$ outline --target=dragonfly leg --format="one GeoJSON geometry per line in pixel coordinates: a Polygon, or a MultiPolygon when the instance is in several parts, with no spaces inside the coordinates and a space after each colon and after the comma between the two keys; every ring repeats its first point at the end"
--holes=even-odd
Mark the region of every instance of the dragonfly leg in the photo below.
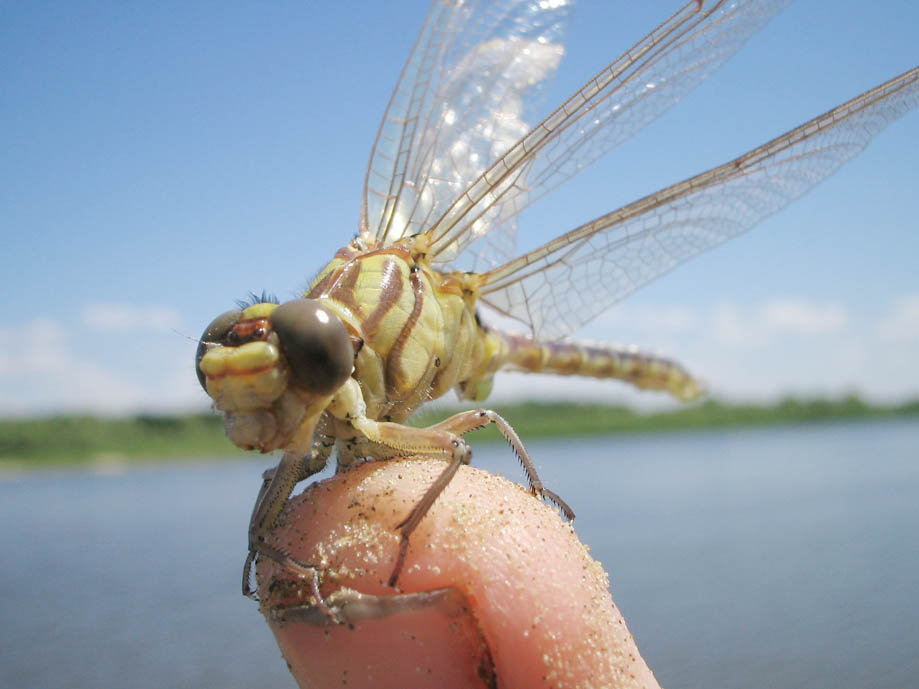
{"type": "Polygon", "coordinates": [[[510,424],[502,417],[492,410],[480,409],[459,413],[430,428],[445,430],[461,435],[471,431],[479,429],[491,423],[495,425],[512,448],[521,464],[526,474],[531,492],[538,497],[547,499],[558,507],[568,520],[573,520],[575,516],[573,510],[556,494],[544,486],[519,436],[510,424]]]}
{"type": "Polygon", "coordinates": [[[252,585],[252,569],[260,555],[269,557],[299,574],[310,577],[314,576],[315,566],[299,562],[267,544],[266,539],[273,529],[296,483],[321,470],[327,462],[333,443],[324,433],[317,433],[310,452],[303,455],[295,451],[285,452],[277,466],[264,472],[263,479],[250,519],[249,532],[249,551],[245,560],[242,578],[242,591],[244,596],[257,600],[257,595],[252,585]]]}
{"type": "Polygon", "coordinates": [[[507,421],[492,410],[480,409],[459,413],[438,424],[422,429],[412,429],[392,424],[410,433],[422,434],[428,437],[436,437],[441,434],[454,438],[452,442],[456,447],[460,442],[465,450],[464,454],[455,453],[448,465],[432,484],[404,520],[397,525],[402,537],[396,563],[388,583],[395,588],[407,555],[410,536],[457,472],[461,464],[470,462],[471,454],[466,445],[458,436],[494,423],[512,447],[523,467],[528,479],[530,489],[535,496],[548,499],[560,508],[568,520],[574,519],[574,512],[558,495],[544,487],[519,437],[507,421]]]}
{"type": "MultiPolygon", "coordinates": [[[[319,574],[320,570],[317,565],[307,564],[286,555],[281,551],[265,544],[261,544],[257,551],[257,555],[269,557],[289,571],[297,575],[308,579],[313,601],[310,605],[325,618],[327,624],[341,624],[346,621],[339,614],[339,608],[333,603],[329,603],[322,595],[319,585],[319,574]]],[[[254,555],[251,551],[247,560],[247,569],[254,555]]]]}
{"type": "Polygon", "coordinates": [[[438,427],[414,428],[391,422],[378,422],[364,418],[351,420],[352,425],[373,443],[395,451],[402,456],[423,456],[448,460],[448,465],[427,490],[405,519],[396,526],[401,531],[401,542],[395,566],[389,580],[389,585],[395,587],[407,554],[409,537],[421,521],[462,464],[468,464],[471,458],[471,451],[467,443],[450,429],[438,427]]]}
{"type": "MultiPolygon", "coordinates": [[[[416,428],[393,422],[375,420],[368,418],[361,390],[357,382],[351,379],[342,386],[334,400],[327,408],[332,415],[345,422],[358,434],[377,447],[378,452],[369,454],[377,458],[420,456],[446,460],[448,464],[442,473],[428,489],[406,518],[397,526],[402,536],[399,553],[389,584],[394,587],[403,566],[407,552],[409,537],[462,464],[470,462],[471,451],[467,443],[449,427],[441,424],[427,428],[416,428]]],[[[346,452],[354,453],[354,449],[345,443],[346,452]]]]}
{"type": "Polygon", "coordinates": [[[428,488],[420,500],[415,505],[404,520],[397,525],[401,533],[401,541],[396,562],[388,583],[390,587],[395,587],[407,555],[410,535],[417,527],[442,491],[444,490],[458,470],[461,464],[468,463],[471,453],[467,452],[463,459],[452,459],[444,470],[428,488]]]}
{"type": "Polygon", "coordinates": [[[426,428],[414,428],[391,422],[380,422],[367,418],[361,392],[356,382],[349,381],[342,388],[328,409],[336,417],[347,422],[358,433],[371,442],[395,454],[405,456],[423,456],[448,460],[448,465],[432,484],[402,522],[397,525],[401,533],[401,542],[396,562],[388,584],[395,587],[407,555],[409,538],[461,465],[471,460],[471,450],[461,436],[493,422],[512,446],[527,475],[531,491],[537,496],[549,499],[559,507],[568,519],[573,519],[574,513],[561,498],[544,487],[518,435],[505,420],[493,411],[482,409],[459,413],[440,423],[426,428]]]}

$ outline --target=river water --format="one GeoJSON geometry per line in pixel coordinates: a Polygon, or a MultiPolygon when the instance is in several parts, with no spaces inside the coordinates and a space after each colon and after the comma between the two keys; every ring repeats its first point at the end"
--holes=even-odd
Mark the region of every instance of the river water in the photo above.
{"type": "MultiPolygon", "coordinates": [[[[526,443],[546,483],[575,507],[578,533],[611,574],[611,589],[644,656],[664,687],[900,689],[919,685],[919,422],[887,421],[640,436],[565,439],[526,443]]],[[[295,687],[255,604],[239,595],[248,516],[266,458],[8,476],[0,481],[2,584],[0,591],[0,688],[144,688],[295,687]]],[[[474,463],[519,479],[515,459],[504,445],[475,446],[474,463]]]]}

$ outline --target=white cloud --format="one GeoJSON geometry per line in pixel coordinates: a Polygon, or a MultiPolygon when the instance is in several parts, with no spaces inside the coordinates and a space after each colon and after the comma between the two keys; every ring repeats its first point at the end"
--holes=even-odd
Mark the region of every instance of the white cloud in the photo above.
{"type": "Polygon", "coordinates": [[[0,330],[0,376],[15,373],[39,373],[59,371],[66,367],[67,361],[61,350],[61,344],[66,338],[66,330],[59,324],[50,319],[40,318],[13,328],[0,330]]]}
{"type": "Polygon", "coordinates": [[[185,340],[170,333],[163,336],[154,334],[147,338],[101,338],[91,333],[75,331],[52,319],[39,318],[12,328],[0,328],[0,414],[18,414],[72,412],[127,414],[142,411],[172,411],[184,409],[207,409],[207,400],[197,383],[191,365],[194,348],[185,340]]]}
{"type": "Polygon", "coordinates": [[[643,331],[650,333],[684,333],[698,328],[700,324],[700,317],[694,310],[681,306],[617,306],[598,318],[596,323],[599,328],[607,327],[626,328],[643,331]]]}
{"type": "Polygon", "coordinates": [[[83,309],[83,323],[88,327],[100,330],[112,332],[150,331],[168,331],[176,328],[179,322],[179,313],[173,309],[159,306],[140,306],[115,302],[91,304],[83,309]]]}
{"type": "Polygon", "coordinates": [[[819,305],[803,299],[767,301],[761,308],[759,316],[767,329],[774,332],[785,332],[805,334],[824,334],[837,332],[847,325],[848,317],[845,308],[838,304],[819,305]]]}
{"type": "Polygon", "coordinates": [[[907,295],[894,301],[888,316],[881,321],[878,328],[878,335],[883,341],[892,342],[910,342],[919,341],[919,295],[907,295]]]}
{"type": "Polygon", "coordinates": [[[714,309],[712,314],[713,328],[712,332],[717,342],[727,344],[750,344],[754,339],[753,324],[745,318],[738,306],[732,303],[720,303],[714,309]]]}
{"type": "Polygon", "coordinates": [[[713,330],[716,340],[724,344],[761,346],[778,337],[788,335],[821,336],[837,333],[845,328],[850,320],[845,308],[839,304],[819,304],[805,299],[778,299],[768,301],[753,309],[744,309],[734,303],[726,302],[717,305],[713,312],[713,330]]]}
{"type": "Polygon", "coordinates": [[[15,329],[0,329],[0,411],[7,413],[29,412],[39,410],[55,411],[61,409],[90,409],[104,411],[117,411],[139,393],[137,386],[93,363],[76,360],[71,351],[69,330],[61,324],[48,318],[41,318],[23,324],[15,329]]]}

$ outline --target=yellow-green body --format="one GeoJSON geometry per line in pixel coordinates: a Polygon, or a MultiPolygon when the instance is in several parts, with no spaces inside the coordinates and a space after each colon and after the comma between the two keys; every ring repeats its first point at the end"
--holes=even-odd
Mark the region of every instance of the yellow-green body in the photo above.
{"type": "MultiPolygon", "coordinates": [[[[311,445],[314,425],[326,446],[356,436],[353,428],[354,404],[370,420],[401,424],[423,404],[454,389],[462,399],[483,401],[489,394],[495,372],[504,369],[627,380],[638,387],[665,390],[685,400],[698,396],[702,387],[675,362],[627,349],[570,342],[541,342],[528,336],[505,333],[482,325],[475,312],[481,274],[437,271],[427,262],[423,235],[403,239],[379,249],[358,238],[339,251],[313,281],[303,297],[315,300],[340,319],[350,334],[355,353],[351,379],[358,385],[329,398],[316,399],[291,386],[287,366],[277,342],[270,338],[236,347],[217,347],[207,352],[200,364],[216,407],[225,413],[228,436],[239,446],[265,452],[297,446],[304,453],[311,445]],[[307,429],[301,426],[312,417],[307,429]]],[[[363,451],[373,456],[392,456],[394,448],[363,441],[338,443],[338,461],[347,465],[363,451]]],[[[243,320],[269,319],[276,304],[260,303],[243,310],[243,320]]],[[[324,464],[329,452],[322,452],[314,467],[324,464]]]]}
{"type": "MultiPolygon", "coordinates": [[[[333,324],[340,334],[334,349],[348,365],[330,390],[309,389],[298,383],[299,352],[281,337],[280,322],[288,320],[277,303],[259,302],[232,314],[232,327],[215,342],[204,342],[198,368],[217,409],[224,412],[227,435],[240,447],[267,452],[285,450],[277,468],[266,478],[250,523],[250,553],[245,569],[243,589],[248,595],[248,570],[256,552],[284,560],[266,541],[296,483],[324,468],[334,447],[339,468],[366,457],[426,456],[448,460],[447,469],[401,525],[404,542],[461,463],[468,462],[472,452],[461,435],[494,422],[522,462],[533,493],[556,502],[569,517],[574,515],[564,501],[541,484],[519,438],[507,422],[491,410],[462,412],[433,427],[406,427],[403,422],[421,405],[454,389],[461,398],[481,401],[490,393],[493,376],[500,368],[624,379],[637,386],[662,389],[684,398],[696,396],[701,391],[695,380],[673,362],[627,350],[567,342],[544,343],[527,336],[509,334],[483,326],[475,312],[482,274],[438,271],[427,262],[427,235],[421,234],[378,247],[359,237],[342,249],[318,275],[301,301],[312,306],[303,312],[333,324]]],[[[394,582],[406,553],[403,548],[393,574],[394,582]]],[[[307,360],[312,372],[324,370],[320,364],[307,360]]]]}
{"type": "Polygon", "coordinates": [[[359,382],[370,418],[403,422],[424,402],[437,398],[455,387],[464,398],[482,399],[478,393],[505,361],[507,348],[501,337],[484,329],[478,324],[475,313],[475,274],[443,273],[432,269],[409,239],[379,249],[367,248],[357,239],[337,253],[335,258],[321,271],[304,296],[317,300],[340,318],[353,336],[362,343],[356,355],[353,377],[359,382]]]}

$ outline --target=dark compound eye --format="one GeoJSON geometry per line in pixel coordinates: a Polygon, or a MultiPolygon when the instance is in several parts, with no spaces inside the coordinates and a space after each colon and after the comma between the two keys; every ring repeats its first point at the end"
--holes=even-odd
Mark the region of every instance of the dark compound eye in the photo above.
{"type": "Polygon", "coordinates": [[[280,347],[290,367],[294,384],[312,393],[323,395],[331,394],[347,380],[353,369],[354,351],[348,331],[338,317],[312,299],[298,299],[280,305],[270,316],[274,330],[278,335],[280,347]]]}
{"type": "Polygon", "coordinates": [[[206,328],[201,336],[199,345],[196,352],[195,363],[196,373],[200,384],[207,392],[206,383],[206,379],[199,366],[201,360],[208,350],[207,343],[222,343],[231,329],[239,320],[243,312],[237,309],[226,312],[213,320],[206,328]]]}

